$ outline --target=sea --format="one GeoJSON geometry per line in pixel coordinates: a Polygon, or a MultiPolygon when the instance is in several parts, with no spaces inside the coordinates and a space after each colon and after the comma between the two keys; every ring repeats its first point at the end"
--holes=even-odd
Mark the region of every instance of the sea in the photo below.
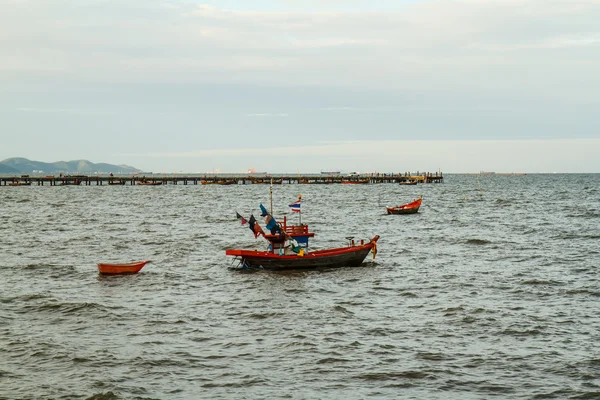
{"type": "Polygon", "coordinates": [[[0,187],[0,399],[493,399],[600,399],[600,174],[528,174],[523,176],[452,174],[439,184],[304,185],[290,184],[270,185],[60,186],[0,187]],[[312,249],[346,246],[352,236],[357,241],[380,235],[376,257],[369,255],[361,267],[278,272],[240,269],[237,262],[224,254],[227,249],[265,249],[267,245],[235,217],[254,215],[262,225],[259,206],[272,207],[276,219],[306,223],[315,234],[310,244],[312,249]],[[97,262],[127,262],[148,259],[153,261],[135,275],[99,276],[97,262]],[[386,215],[385,207],[408,202],[423,195],[423,207],[415,215],[386,215]],[[302,194],[301,216],[288,211],[298,194],[302,194]]]}

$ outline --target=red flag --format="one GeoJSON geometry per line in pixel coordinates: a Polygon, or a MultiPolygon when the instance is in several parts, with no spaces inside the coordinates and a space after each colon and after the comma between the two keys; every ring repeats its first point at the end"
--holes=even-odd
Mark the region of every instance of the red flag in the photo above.
{"type": "Polygon", "coordinates": [[[240,219],[241,225],[247,224],[245,223],[249,222],[241,215],[237,212],[236,211],[236,216],[239,221],[240,219]]]}
{"type": "Polygon", "coordinates": [[[255,238],[262,234],[264,237],[264,232],[258,223],[253,215],[251,215],[251,216],[248,222],[249,222],[249,226],[250,230],[254,233],[255,238]]]}

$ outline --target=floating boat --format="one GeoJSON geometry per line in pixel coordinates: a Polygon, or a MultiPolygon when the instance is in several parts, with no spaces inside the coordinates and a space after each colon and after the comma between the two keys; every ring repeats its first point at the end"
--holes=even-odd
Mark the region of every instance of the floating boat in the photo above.
{"type": "Polygon", "coordinates": [[[126,181],[124,180],[112,180],[114,181],[109,181],[108,184],[111,185],[125,185],[126,181]]]}
{"type": "Polygon", "coordinates": [[[8,183],[8,186],[30,186],[31,184],[31,182],[27,182],[20,181],[16,182],[12,182],[8,183]]]}
{"type": "Polygon", "coordinates": [[[409,203],[402,205],[391,207],[386,207],[387,211],[387,214],[412,214],[417,213],[421,205],[422,201],[422,194],[419,198],[409,203]]]}
{"type": "Polygon", "coordinates": [[[370,182],[370,180],[368,179],[364,179],[362,180],[342,180],[341,184],[369,184],[370,182]]]}
{"type": "Polygon", "coordinates": [[[271,251],[246,250],[226,250],[226,254],[238,258],[243,268],[260,268],[272,270],[299,269],[326,267],[328,268],[347,267],[355,267],[361,265],[370,252],[376,253],[376,246],[379,236],[377,235],[365,244],[362,240],[360,245],[351,244],[346,247],[335,248],[305,252],[304,254],[279,254],[273,246],[271,251]]]}
{"type": "Polygon", "coordinates": [[[134,262],[117,264],[107,263],[98,263],[98,269],[100,274],[134,274],[140,271],[147,263],[152,262],[149,260],[145,260],[143,261],[138,261],[134,262]]]}
{"type": "MultiPolygon", "coordinates": [[[[242,220],[242,225],[249,221],[249,227],[256,237],[261,235],[268,241],[268,249],[263,251],[256,250],[234,249],[226,250],[226,255],[235,257],[239,262],[240,266],[245,269],[257,269],[280,270],[314,268],[325,267],[329,268],[346,267],[355,267],[361,265],[371,251],[374,258],[377,251],[376,243],[381,238],[377,235],[367,242],[362,240],[356,245],[352,237],[348,237],[349,246],[312,251],[308,251],[308,239],[314,236],[306,224],[294,225],[288,225],[285,217],[283,224],[278,223],[261,204],[261,216],[265,217],[266,227],[270,230],[270,234],[266,234],[258,224],[253,215],[247,220],[237,213],[237,218],[242,220]]],[[[294,212],[300,213],[300,195],[298,201],[289,205],[294,212]]]]}
{"type": "Polygon", "coordinates": [[[415,185],[419,182],[416,180],[409,180],[407,181],[402,181],[398,183],[401,185],[415,185]]]}

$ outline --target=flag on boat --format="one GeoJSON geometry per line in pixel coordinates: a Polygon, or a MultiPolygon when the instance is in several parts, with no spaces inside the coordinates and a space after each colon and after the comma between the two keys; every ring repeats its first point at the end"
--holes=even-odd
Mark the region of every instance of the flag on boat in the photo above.
{"type": "Polygon", "coordinates": [[[295,202],[291,204],[289,204],[290,210],[294,212],[301,212],[301,196],[299,196],[298,200],[295,202]]]}
{"type": "Polygon", "coordinates": [[[275,234],[281,232],[280,228],[275,219],[271,215],[267,215],[265,219],[266,227],[270,230],[271,234],[275,234]]]}
{"type": "Polygon", "coordinates": [[[269,229],[272,235],[273,234],[280,233],[281,231],[280,227],[276,220],[270,214],[262,204],[260,204],[261,213],[262,214],[260,215],[265,217],[265,222],[267,229],[269,229]]]}
{"type": "Polygon", "coordinates": [[[248,221],[241,215],[236,211],[236,218],[240,221],[242,225],[246,224],[248,221]]]}
{"type": "Polygon", "coordinates": [[[262,217],[267,217],[265,216],[269,215],[269,213],[266,209],[262,204],[260,204],[261,214],[262,217]]]}
{"type": "Polygon", "coordinates": [[[248,222],[250,230],[254,233],[255,238],[262,234],[264,237],[264,232],[258,223],[253,215],[252,214],[248,222]]]}

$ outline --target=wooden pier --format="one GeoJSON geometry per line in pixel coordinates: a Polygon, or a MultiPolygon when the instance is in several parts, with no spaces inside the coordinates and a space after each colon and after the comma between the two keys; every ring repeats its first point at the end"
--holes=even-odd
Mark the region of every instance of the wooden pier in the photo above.
{"type": "Polygon", "coordinates": [[[194,174],[186,175],[182,174],[168,175],[156,174],[145,176],[121,176],[99,175],[88,176],[83,175],[45,176],[10,176],[0,177],[0,186],[42,186],[46,185],[53,186],[80,185],[85,186],[96,185],[100,186],[105,185],[109,186],[120,185],[142,185],[153,186],[170,184],[175,185],[209,185],[272,184],[378,184],[383,183],[394,184],[439,183],[443,182],[443,174],[439,173],[423,173],[419,175],[403,174],[364,174],[348,176],[339,175],[297,174],[270,174],[255,176],[248,174],[194,174]]]}

